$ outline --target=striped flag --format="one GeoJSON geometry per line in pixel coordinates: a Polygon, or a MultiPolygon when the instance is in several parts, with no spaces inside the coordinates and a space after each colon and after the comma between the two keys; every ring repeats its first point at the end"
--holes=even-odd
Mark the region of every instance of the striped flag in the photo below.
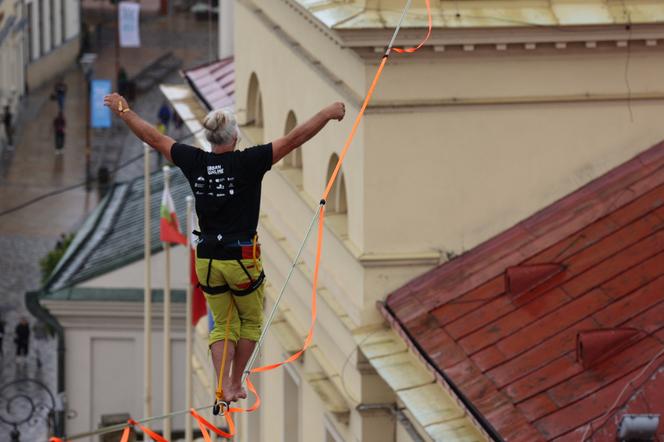
{"type": "Polygon", "coordinates": [[[186,237],[181,233],[174,205],[167,182],[166,180],[163,191],[160,212],[160,240],[164,242],[182,244],[186,244],[186,237]]]}

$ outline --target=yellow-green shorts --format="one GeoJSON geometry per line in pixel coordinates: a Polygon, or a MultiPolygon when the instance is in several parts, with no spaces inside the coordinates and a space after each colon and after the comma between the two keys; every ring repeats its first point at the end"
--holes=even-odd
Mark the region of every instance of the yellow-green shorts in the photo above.
{"type": "MultiPolygon", "coordinates": [[[[263,323],[264,282],[260,287],[249,294],[241,296],[234,295],[230,290],[220,294],[204,294],[214,319],[214,326],[209,335],[209,345],[221,340],[227,339],[235,343],[240,339],[259,341],[263,323]],[[226,337],[226,327],[229,305],[233,303],[228,332],[226,337]]],[[[212,287],[228,285],[232,290],[244,290],[250,286],[251,282],[237,260],[219,260],[203,258],[196,258],[196,271],[200,283],[212,287]],[[210,273],[208,278],[208,268],[210,273]]],[[[262,265],[260,258],[256,259],[241,259],[242,263],[251,277],[255,281],[261,273],[262,265]]]]}

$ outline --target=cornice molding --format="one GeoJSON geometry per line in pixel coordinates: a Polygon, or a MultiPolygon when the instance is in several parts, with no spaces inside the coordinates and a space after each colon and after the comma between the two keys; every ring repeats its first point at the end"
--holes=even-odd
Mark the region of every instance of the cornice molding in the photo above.
{"type": "MultiPolygon", "coordinates": [[[[49,300],[45,299],[39,302],[55,316],[65,329],[84,329],[127,330],[136,331],[143,330],[144,325],[143,304],[132,302],[90,301],[75,301],[49,300]]],[[[185,305],[172,303],[171,308],[172,332],[185,332],[185,305]]],[[[153,303],[152,315],[153,321],[153,331],[163,330],[163,303],[153,303]]]]}

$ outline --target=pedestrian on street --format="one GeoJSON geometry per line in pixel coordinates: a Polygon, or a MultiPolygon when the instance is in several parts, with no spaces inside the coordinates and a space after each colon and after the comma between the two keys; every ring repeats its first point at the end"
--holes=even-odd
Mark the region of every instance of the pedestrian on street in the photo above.
{"type": "Polygon", "coordinates": [[[59,112],[64,112],[64,107],[67,90],[67,86],[64,81],[62,77],[60,77],[54,87],[54,90],[52,96],[57,102],[58,106],[59,112]]]}
{"type": "Polygon", "coordinates": [[[62,112],[59,112],[57,116],[53,119],[53,124],[55,139],[55,151],[56,155],[62,154],[62,151],[64,147],[65,137],[65,131],[66,121],[62,112]]]}
{"type": "Polygon", "coordinates": [[[16,345],[16,356],[28,356],[29,347],[30,327],[27,319],[25,317],[20,320],[19,324],[15,327],[15,337],[14,341],[16,345]]]}
{"type": "Polygon", "coordinates": [[[160,124],[163,125],[163,129],[158,127],[162,134],[167,133],[170,120],[172,114],[171,109],[167,101],[163,101],[161,106],[158,112],[158,119],[160,124]]]}
{"type": "Polygon", "coordinates": [[[7,103],[4,107],[3,121],[4,129],[7,140],[8,145],[10,148],[13,147],[13,129],[12,125],[13,121],[13,118],[10,107],[7,103]]]}

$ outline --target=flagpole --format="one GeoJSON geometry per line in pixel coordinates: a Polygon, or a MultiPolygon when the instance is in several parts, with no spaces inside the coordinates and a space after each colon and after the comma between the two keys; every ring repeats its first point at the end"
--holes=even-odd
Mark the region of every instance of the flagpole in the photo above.
{"type": "MultiPolygon", "coordinates": [[[[192,332],[192,300],[193,292],[190,277],[187,284],[186,299],[186,375],[185,383],[186,395],[185,399],[186,405],[186,409],[191,409],[193,405],[192,390],[193,357],[192,332]]],[[[193,196],[186,196],[186,228],[185,232],[187,252],[187,257],[190,262],[190,267],[189,272],[194,271],[191,267],[191,260],[189,259],[191,252],[191,232],[194,228],[192,215],[193,209],[193,196]]],[[[185,417],[185,442],[193,442],[193,431],[191,415],[187,414],[185,417]]]]}
{"type": "Polygon", "coordinates": [[[144,280],[144,408],[143,413],[145,418],[152,415],[152,379],[151,375],[152,367],[152,321],[151,314],[152,306],[151,273],[151,221],[150,212],[151,200],[150,177],[150,161],[149,157],[151,148],[144,142],[144,186],[145,190],[144,195],[144,250],[145,271],[144,280]]]}
{"type": "MultiPolygon", "coordinates": [[[[163,408],[163,414],[168,414],[172,412],[171,375],[171,292],[170,282],[171,278],[170,269],[170,243],[164,240],[163,245],[165,256],[165,276],[163,306],[164,321],[163,340],[163,389],[164,393],[163,408]]],[[[170,166],[163,166],[163,173],[165,192],[170,195],[169,182],[170,184],[170,166]]],[[[165,439],[171,440],[171,419],[164,419],[163,435],[165,439]]]]}

